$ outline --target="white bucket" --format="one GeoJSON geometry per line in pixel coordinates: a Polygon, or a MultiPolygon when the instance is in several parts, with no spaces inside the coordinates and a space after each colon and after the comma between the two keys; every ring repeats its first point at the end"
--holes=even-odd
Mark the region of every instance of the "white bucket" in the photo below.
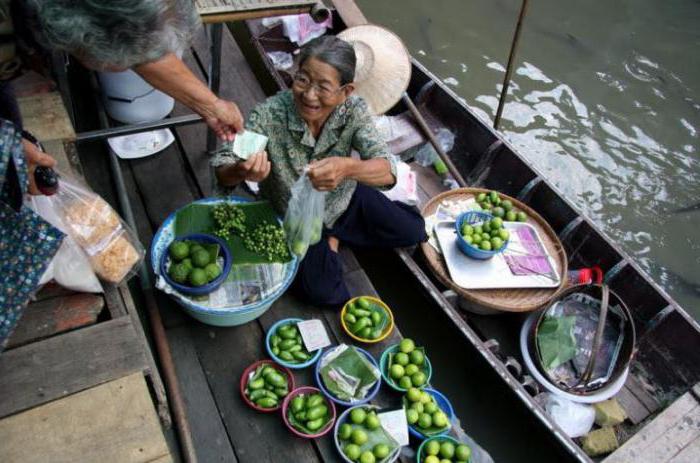
{"type": "Polygon", "coordinates": [[[174,109],[174,99],[154,88],[132,70],[127,70],[122,72],[102,72],[98,73],[105,108],[110,117],[120,122],[130,124],[156,121],[164,118],[174,109]]]}

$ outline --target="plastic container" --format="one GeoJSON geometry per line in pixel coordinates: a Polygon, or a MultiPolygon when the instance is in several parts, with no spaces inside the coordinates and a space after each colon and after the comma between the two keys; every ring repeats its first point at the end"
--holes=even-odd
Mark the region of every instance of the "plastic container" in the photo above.
{"type": "MultiPolygon", "coordinates": [[[[344,401],[335,397],[328,391],[323,383],[320,373],[320,366],[322,358],[330,351],[329,347],[318,360],[315,367],[315,375],[316,383],[324,394],[334,402],[340,405],[348,407],[365,404],[373,399],[377,394],[381,385],[381,379],[377,381],[373,387],[369,391],[365,398],[354,402],[344,401]]],[[[364,355],[375,367],[379,368],[376,361],[368,351],[355,346],[351,346],[364,355]]]]}
{"type": "MultiPolygon", "coordinates": [[[[349,416],[353,409],[357,408],[361,408],[379,410],[379,407],[368,405],[358,405],[347,409],[340,415],[336,421],[333,435],[336,448],[344,462],[349,463],[355,463],[348,459],[343,452],[338,435],[340,426],[349,420],[349,416]]],[[[395,451],[385,458],[384,463],[391,463],[397,460],[401,452],[401,447],[398,447],[395,451]]]]}
{"type": "Polygon", "coordinates": [[[270,357],[279,364],[291,369],[303,369],[315,363],[321,355],[322,350],[320,349],[313,353],[311,358],[305,362],[301,363],[291,363],[284,360],[273,354],[270,344],[270,339],[279,326],[292,322],[300,322],[305,320],[298,318],[288,318],[280,320],[274,324],[270,328],[267,332],[265,340],[265,347],[270,357]]]}
{"type": "Polygon", "coordinates": [[[328,433],[334,426],[336,419],[336,409],[334,404],[332,401],[325,399],[331,414],[331,418],[328,422],[325,427],[320,429],[316,434],[304,434],[292,426],[287,417],[287,412],[290,401],[297,395],[303,393],[308,394],[321,393],[321,391],[314,387],[306,386],[302,386],[290,392],[285,399],[282,405],[282,414],[283,420],[286,426],[291,432],[300,437],[308,439],[313,439],[321,437],[328,433]]]}
{"type": "Polygon", "coordinates": [[[241,375],[240,384],[240,394],[246,404],[257,411],[265,413],[270,413],[278,410],[282,407],[284,402],[273,408],[267,408],[259,407],[249,399],[245,393],[246,387],[248,382],[248,378],[251,372],[255,371],[260,365],[269,365],[287,376],[287,385],[290,392],[285,398],[285,400],[290,396],[295,387],[295,382],[293,374],[290,370],[283,366],[275,364],[272,360],[260,360],[247,367],[241,375]]]}
{"type": "MultiPolygon", "coordinates": [[[[425,459],[423,456],[423,452],[428,442],[433,441],[437,441],[441,443],[445,441],[451,442],[456,446],[460,445],[461,443],[455,439],[449,436],[443,435],[439,435],[426,439],[422,442],[418,448],[416,455],[416,462],[421,463],[425,461],[425,459]]],[[[471,458],[467,461],[471,461],[471,458]]]]}
{"type": "MultiPolygon", "coordinates": [[[[397,391],[401,392],[405,392],[409,389],[404,389],[400,387],[389,377],[388,366],[390,354],[395,353],[399,351],[399,344],[395,344],[384,350],[381,355],[379,365],[383,380],[388,386],[397,391]]],[[[432,376],[432,366],[427,356],[424,356],[426,368],[426,382],[420,389],[425,388],[429,383],[432,376]]]]}
{"type": "Polygon", "coordinates": [[[209,244],[218,244],[220,248],[220,254],[223,258],[223,266],[221,274],[214,280],[204,285],[197,287],[188,286],[175,282],[169,275],[167,271],[167,265],[170,260],[169,253],[163,253],[161,257],[160,270],[161,268],[161,274],[168,284],[181,293],[196,296],[206,295],[212,292],[218,288],[228,276],[232,265],[232,256],[227,246],[224,241],[217,237],[212,235],[198,233],[196,234],[190,234],[173,240],[173,242],[186,241],[209,244]]]}
{"type": "MultiPolygon", "coordinates": [[[[447,398],[441,393],[436,390],[429,388],[425,388],[424,390],[433,396],[440,409],[447,414],[449,423],[450,422],[451,424],[454,417],[453,407],[447,398]]],[[[423,434],[415,427],[409,424],[409,434],[419,440],[424,440],[429,437],[423,434]]],[[[451,427],[450,425],[447,429],[432,437],[445,435],[450,432],[451,427]]]]}
{"type": "Polygon", "coordinates": [[[455,226],[457,238],[457,245],[461,252],[474,259],[483,260],[487,260],[504,251],[507,247],[509,240],[506,240],[499,250],[486,251],[476,247],[466,242],[461,234],[461,229],[464,224],[473,224],[487,221],[493,218],[492,214],[476,211],[468,211],[459,215],[455,222],[455,226]]]}
{"type": "Polygon", "coordinates": [[[394,319],[393,314],[389,307],[384,302],[377,298],[370,296],[358,296],[347,301],[343,307],[340,315],[341,325],[344,331],[353,339],[357,341],[369,344],[380,342],[387,338],[394,328],[394,319]],[[352,333],[346,323],[344,318],[350,304],[361,298],[367,299],[380,306],[388,313],[389,322],[380,336],[376,339],[368,339],[362,338],[352,333]]]}
{"type": "Polygon", "coordinates": [[[132,70],[128,70],[120,72],[99,72],[98,76],[105,108],[110,117],[120,122],[130,124],[155,121],[165,118],[174,108],[174,99],[167,95],[157,90],[132,70]]]}

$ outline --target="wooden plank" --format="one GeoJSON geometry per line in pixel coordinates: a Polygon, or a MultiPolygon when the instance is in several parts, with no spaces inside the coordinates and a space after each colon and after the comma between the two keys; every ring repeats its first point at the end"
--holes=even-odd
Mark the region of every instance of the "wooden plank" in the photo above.
{"type": "Polygon", "coordinates": [[[266,10],[283,8],[302,7],[306,6],[307,10],[316,3],[317,0],[195,0],[195,4],[197,11],[200,15],[228,13],[256,10],[266,10]]]}
{"type": "Polygon", "coordinates": [[[56,297],[72,295],[77,293],[77,292],[63,287],[59,285],[52,280],[41,288],[34,297],[33,301],[39,301],[45,299],[56,297]]]}
{"type": "Polygon", "coordinates": [[[122,299],[119,294],[118,287],[113,284],[103,283],[104,295],[107,307],[112,319],[116,319],[128,315],[122,299]]]}
{"type": "Polygon", "coordinates": [[[338,13],[347,27],[351,27],[368,23],[367,19],[362,12],[357,6],[353,0],[331,0],[331,2],[338,12],[338,13]]]}
{"type": "Polygon", "coordinates": [[[215,401],[209,386],[189,332],[189,326],[183,325],[166,332],[174,361],[176,366],[176,373],[183,397],[197,457],[202,462],[237,462],[233,449],[215,401]]]}
{"type": "Polygon", "coordinates": [[[653,394],[653,387],[647,385],[640,380],[634,374],[629,375],[625,385],[636,398],[652,413],[656,412],[660,407],[660,403],[657,398],[653,394]]]}
{"type": "Polygon", "coordinates": [[[0,355],[0,418],[26,409],[138,371],[142,371],[148,367],[141,344],[138,340],[130,319],[125,317],[118,319],[104,322],[42,341],[13,349],[0,355]]]}
{"type": "Polygon", "coordinates": [[[0,453],[5,463],[61,462],[168,462],[173,461],[167,446],[143,378],[140,374],[132,374],[0,421],[0,453]]]}
{"type": "Polygon", "coordinates": [[[629,420],[636,425],[645,420],[650,414],[649,410],[637,398],[627,387],[623,387],[615,397],[618,401],[625,412],[629,420]]]}
{"type": "Polygon", "coordinates": [[[671,459],[675,463],[697,463],[700,459],[700,437],[698,437],[671,459]]]}
{"type": "Polygon", "coordinates": [[[55,91],[53,92],[17,98],[17,100],[23,120],[24,128],[31,133],[39,140],[43,142],[51,140],[75,140],[75,133],[59,92],[55,91]]]}
{"type": "Polygon", "coordinates": [[[86,293],[79,293],[71,295],[42,300],[28,305],[8,342],[7,348],[9,349],[57,334],[95,323],[104,306],[103,296],[86,293]]]}

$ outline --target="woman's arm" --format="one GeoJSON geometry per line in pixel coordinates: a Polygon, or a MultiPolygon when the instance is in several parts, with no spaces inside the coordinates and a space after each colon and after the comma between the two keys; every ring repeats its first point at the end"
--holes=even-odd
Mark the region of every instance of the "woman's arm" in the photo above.
{"type": "Polygon", "coordinates": [[[215,172],[219,185],[226,187],[233,187],[246,180],[248,181],[259,182],[265,179],[269,174],[272,165],[268,159],[266,150],[251,156],[247,161],[221,165],[215,168],[215,172]]]}
{"type": "Polygon", "coordinates": [[[329,157],[313,163],[310,167],[308,174],[313,186],[320,191],[330,191],[334,189],[345,179],[349,178],[369,186],[380,187],[395,183],[395,178],[392,173],[391,164],[389,160],[382,158],[378,158],[363,160],[347,157],[329,157]]]}
{"type": "Polygon", "coordinates": [[[232,140],[235,133],[243,131],[243,119],[239,109],[233,102],[220,99],[201,81],[196,77],[180,58],[173,53],[169,53],[159,60],[135,66],[134,71],[156,88],[171,96],[203,117],[205,121],[219,137],[225,140],[232,140]]]}

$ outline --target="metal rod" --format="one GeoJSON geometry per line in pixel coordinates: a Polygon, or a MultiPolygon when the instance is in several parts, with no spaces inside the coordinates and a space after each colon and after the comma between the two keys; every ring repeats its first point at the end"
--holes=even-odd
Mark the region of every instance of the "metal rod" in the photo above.
{"type": "Polygon", "coordinates": [[[509,87],[514,59],[519,41],[522,23],[525,16],[528,4],[528,0],[523,0],[520,11],[511,46],[507,65],[498,107],[494,121],[494,129],[498,130],[503,110],[509,87]]]}
{"type": "MultiPolygon", "coordinates": [[[[182,452],[185,462],[192,463],[197,463],[191,431],[185,410],[184,401],[179,386],[173,361],[157,303],[155,297],[155,292],[147,265],[142,260],[138,272],[140,285],[145,297],[150,324],[152,328],[159,360],[164,374],[165,384],[172,407],[174,418],[182,452]]],[[[133,230],[137,229],[135,219],[126,190],[119,160],[113,151],[108,145],[110,168],[116,185],[121,211],[126,221],[133,230]]],[[[98,119],[101,127],[106,128],[110,125],[101,100],[97,98],[98,119]]],[[[98,88],[96,77],[93,72],[91,79],[92,88],[97,92],[98,88]]]]}
{"type": "MultiPolygon", "coordinates": [[[[210,52],[211,60],[209,69],[208,82],[210,90],[215,94],[218,94],[220,87],[220,77],[221,57],[223,24],[220,23],[210,24],[210,52]]],[[[216,148],[217,142],[217,136],[210,128],[207,132],[207,143],[206,148],[209,153],[216,148]]]]}
{"type": "Polygon", "coordinates": [[[117,136],[127,135],[137,133],[179,126],[202,122],[201,116],[194,114],[189,115],[173,117],[152,122],[148,122],[115,127],[108,127],[97,130],[83,132],[76,135],[76,142],[82,142],[99,140],[117,136]]]}
{"type": "Polygon", "coordinates": [[[439,156],[445,163],[450,173],[462,188],[468,185],[452,161],[444,151],[437,140],[423,117],[407,93],[404,92],[402,97],[403,101],[409,109],[414,118],[435,149],[439,156]]]}

